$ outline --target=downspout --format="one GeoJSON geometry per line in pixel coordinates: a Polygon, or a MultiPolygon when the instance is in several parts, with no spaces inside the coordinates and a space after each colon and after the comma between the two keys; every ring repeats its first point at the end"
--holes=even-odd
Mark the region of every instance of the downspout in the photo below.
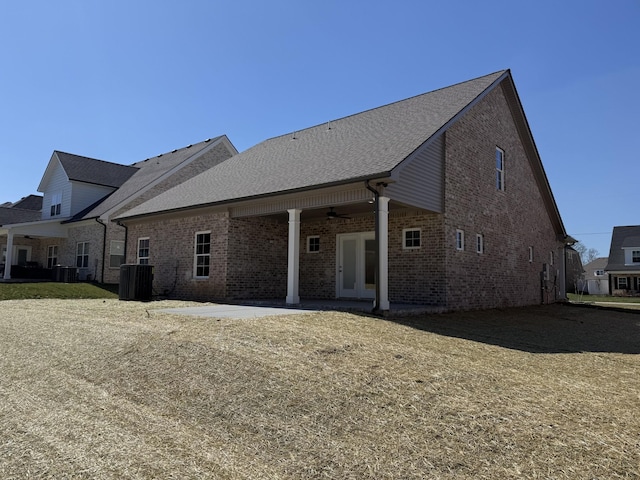
{"type": "Polygon", "coordinates": [[[375,255],[375,267],[374,271],[376,281],[375,284],[375,297],[372,312],[375,313],[379,311],[380,293],[379,270],[380,260],[379,256],[380,252],[379,244],[380,242],[379,221],[378,217],[379,203],[379,192],[369,184],[369,180],[365,180],[365,187],[374,194],[374,212],[375,222],[374,233],[375,255]]]}
{"type": "Polygon", "coordinates": [[[101,221],[100,221],[99,217],[94,218],[98,224],[99,223],[103,228],[102,254],[101,280],[99,281],[104,284],[105,262],[106,245],[107,229],[107,225],[101,221]]]}

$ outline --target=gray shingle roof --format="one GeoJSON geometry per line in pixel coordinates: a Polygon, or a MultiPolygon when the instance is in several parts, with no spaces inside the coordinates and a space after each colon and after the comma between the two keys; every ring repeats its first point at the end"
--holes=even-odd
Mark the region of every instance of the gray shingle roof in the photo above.
{"type": "Polygon", "coordinates": [[[20,223],[24,223],[41,220],[41,212],[33,210],[10,207],[0,207],[0,226],[20,223]]]}
{"type": "Polygon", "coordinates": [[[43,203],[43,197],[38,195],[29,195],[24,197],[20,200],[16,202],[11,205],[12,208],[17,208],[26,210],[41,211],[43,203]]]}
{"type": "Polygon", "coordinates": [[[640,225],[636,226],[617,226],[613,228],[609,257],[608,263],[606,267],[606,271],[636,271],[640,268],[637,266],[625,265],[624,251],[622,247],[638,247],[640,250],[640,225]]]}
{"type": "Polygon", "coordinates": [[[266,195],[270,195],[333,184],[348,183],[366,178],[381,178],[386,176],[405,159],[508,72],[501,71],[492,74],[309,128],[266,140],[126,213],[123,217],[137,216],[266,195]]]}
{"type": "Polygon", "coordinates": [[[81,156],[58,151],[55,152],[70,180],[92,184],[117,188],[119,187],[135,173],[138,169],[135,167],[123,165],[81,156]]]}
{"type": "Polygon", "coordinates": [[[596,277],[595,272],[597,270],[604,270],[606,266],[608,261],[608,257],[599,257],[590,262],[583,267],[585,272],[584,276],[586,280],[602,278],[603,277],[596,277]]]}
{"type": "Polygon", "coordinates": [[[91,218],[99,216],[129,199],[134,197],[139,191],[163,175],[189,158],[216,142],[222,137],[211,138],[198,143],[166,153],[135,163],[131,166],[137,170],[117,190],[96,205],[94,205],[84,211],[79,213],[76,217],[81,218],[91,218]]]}

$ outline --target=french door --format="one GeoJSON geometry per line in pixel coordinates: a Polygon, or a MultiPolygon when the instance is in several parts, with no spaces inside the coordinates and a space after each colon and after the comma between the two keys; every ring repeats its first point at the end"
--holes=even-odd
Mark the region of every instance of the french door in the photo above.
{"type": "Polygon", "coordinates": [[[375,298],[375,265],[376,257],[374,232],[363,232],[359,233],[338,234],[336,243],[338,251],[336,256],[337,262],[337,296],[343,298],[359,298],[370,299],[375,298]]]}

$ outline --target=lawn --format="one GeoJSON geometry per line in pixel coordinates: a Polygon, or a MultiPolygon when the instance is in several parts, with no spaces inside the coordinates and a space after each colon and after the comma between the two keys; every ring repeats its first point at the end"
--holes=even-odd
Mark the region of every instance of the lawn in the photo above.
{"type": "Polygon", "coordinates": [[[177,302],[121,302],[112,299],[64,300],[41,299],[0,301],[0,478],[200,478],[231,479],[348,478],[359,479],[640,478],[640,315],[562,305],[439,315],[388,320],[346,313],[319,313],[240,320],[189,317],[160,313],[159,308],[188,304],[177,302]]]}
{"type": "Polygon", "coordinates": [[[117,285],[100,285],[87,283],[36,282],[38,283],[0,283],[0,300],[53,298],[51,299],[85,299],[118,298],[117,285]]]}

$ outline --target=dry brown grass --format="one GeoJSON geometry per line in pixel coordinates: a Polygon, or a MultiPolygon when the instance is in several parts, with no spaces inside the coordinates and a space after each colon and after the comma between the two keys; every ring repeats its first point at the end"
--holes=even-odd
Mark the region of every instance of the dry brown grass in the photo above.
{"type": "Polygon", "coordinates": [[[541,478],[640,478],[640,315],[561,306],[444,315],[391,321],[343,313],[326,313],[244,320],[209,319],[161,314],[154,309],[178,305],[174,302],[141,303],[112,300],[34,301],[0,301],[0,479],[50,478],[376,478],[541,478]]]}

